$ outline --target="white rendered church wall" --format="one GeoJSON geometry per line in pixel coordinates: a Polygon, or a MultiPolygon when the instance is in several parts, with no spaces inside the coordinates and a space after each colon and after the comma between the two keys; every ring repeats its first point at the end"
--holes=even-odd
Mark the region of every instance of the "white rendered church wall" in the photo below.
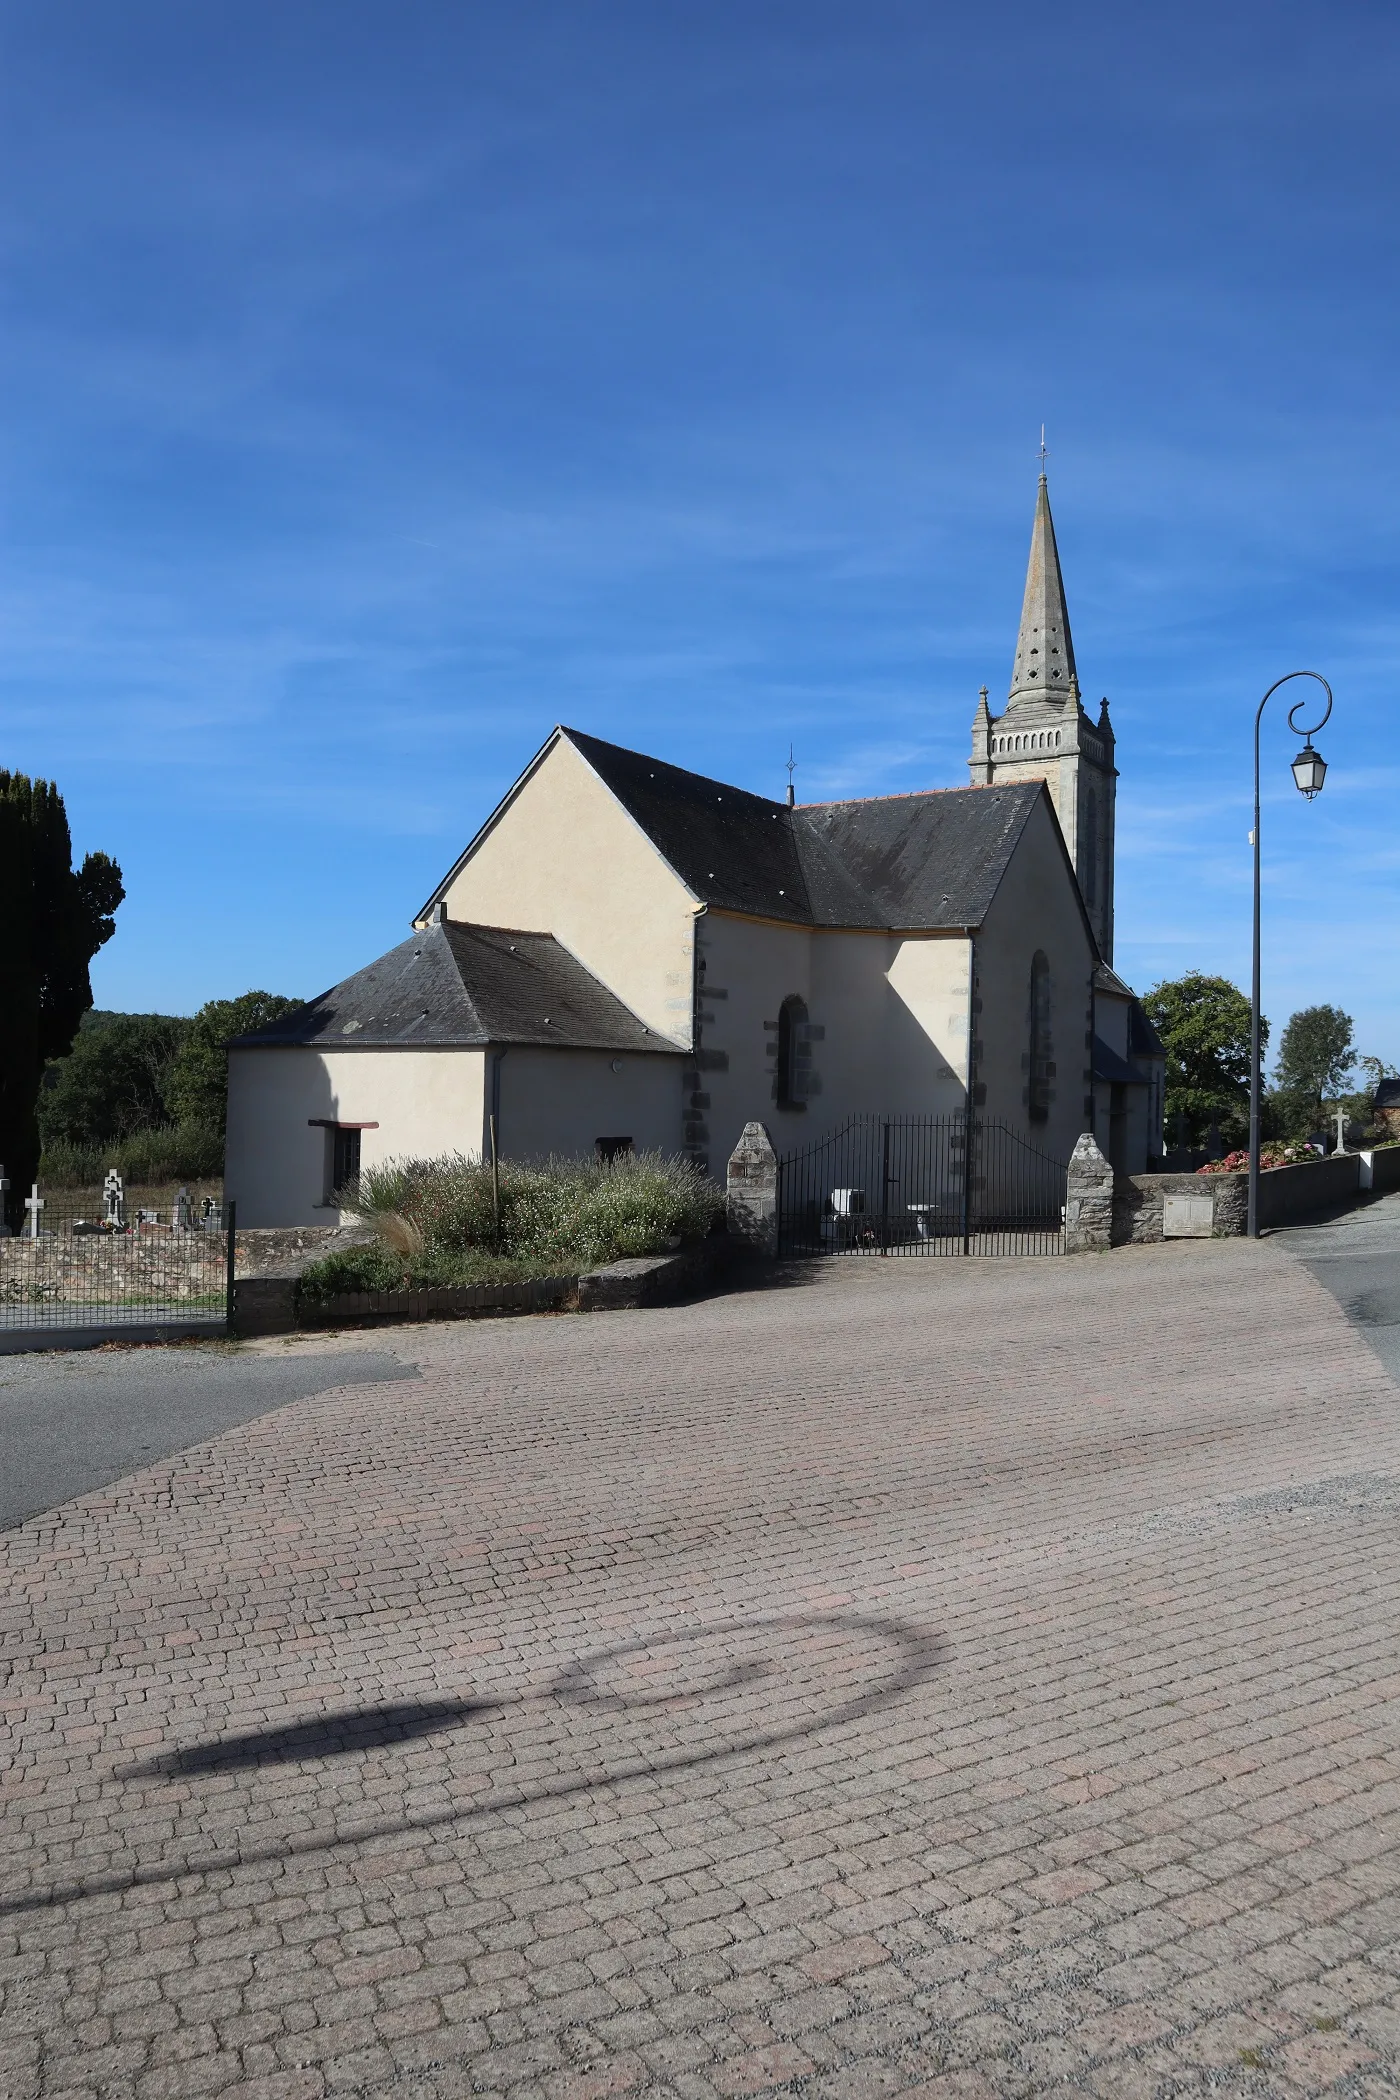
{"type": "Polygon", "coordinates": [[[765,1123],[780,1154],[799,1142],[810,1118],[799,1109],[779,1107],[773,1093],[779,1009],[789,995],[803,1001],[808,1010],[809,1049],[816,1086],[824,1088],[825,1039],[810,1040],[810,1031],[824,1025],[813,1004],[811,931],[711,910],[695,923],[700,973],[697,989],[699,1024],[698,1084],[691,1097],[699,1128],[698,1148],[706,1152],[711,1172],[720,1176],[747,1120],[765,1123]]]}
{"type": "Polygon", "coordinates": [[[977,941],[977,1084],[986,1091],[979,1104],[988,1118],[1008,1123],[1040,1148],[1066,1161],[1085,1125],[1092,980],[1096,959],[1084,921],[1075,878],[1066,865],[1053,813],[1041,802],[1033,812],[1004,875],[977,941]],[[1030,1115],[1031,971],[1038,950],[1049,962],[1051,1096],[1044,1120],[1030,1115]]]}
{"type": "Polygon", "coordinates": [[[365,1168],[394,1157],[438,1155],[460,1150],[470,1156],[479,1154],[484,1118],[485,1056],[480,1050],[404,1050],[322,1051],[308,1046],[230,1052],[225,1190],[236,1203],[241,1227],[336,1224],[339,1213],[327,1207],[330,1138],[326,1126],[335,1123],[373,1125],[361,1131],[361,1165],[365,1168]]]}
{"type": "Polygon", "coordinates": [[[897,1011],[890,1027],[890,1056],[895,1094],[907,1112],[949,1114],[965,1106],[972,945],[965,936],[906,936],[897,942],[887,977],[890,988],[915,1024],[916,1035],[900,1025],[897,1011]]]}
{"type": "Polygon", "coordinates": [[[501,1058],[499,1080],[498,1147],[503,1157],[534,1160],[551,1155],[594,1158],[597,1139],[630,1138],[636,1152],[659,1150],[671,1156],[681,1151],[683,1059],[675,1056],[652,1056],[596,1051],[513,1047],[501,1058]]]}
{"type": "Polygon", "coordinates": [[[885,933],[808,929],[711,911],[698,924],[702,963],[700,1089],[711,1167],[726,1160],[748,1119],[764,1121],[780,1153],[809,1142],[856,1112],[954,1114],[964,1106],[970,947],[964,935],[901,937],[885,933]],[[789,996],[802,1000],[806,1010],[805,1094],[800,1103],[780,1103],[775,1092],[779,1012],[789,996]]]}
{"type": "Polygon", "coordinates": [[[574,747],[563,739],[556,743],[457,876],[445,896],[450,919],[553,934],[650,1028],[676,1044],[690,1042],[694,898],[574,747]]]}
{"type": "Polygon", "coordinates": [[[1107,1045],[1125,1059],[1129,1059],[1130,1021],[1131,999],[1100,989],[1096,991],[1094,1004],[1095,1032],[1107,1045]]]}

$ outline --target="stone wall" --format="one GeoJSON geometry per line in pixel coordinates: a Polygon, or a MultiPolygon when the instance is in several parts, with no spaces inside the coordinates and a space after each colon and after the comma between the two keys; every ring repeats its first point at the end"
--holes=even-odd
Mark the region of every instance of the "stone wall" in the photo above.
{"type": "Polygon", "coordinates": [[[96,1318],[107,1305],[205,1304],[216,1300],[221,1310],[226,1276],[226,1256],[222,1236],[137,1231],[127,1234],[42,1235],[37,1241],[16,1237],[0,1241],[0,1299],[9,1304],[92,1306],[96,1318]]]}
{"type": "MultiPolygon", "coordinates": [[[[1155,1243],[1164,1240],[1167,1206],[1171,1199],[1211,1199],[1210,1237],[1243,1236],[1247,1229],[1248,1174],[1153,1173],[1114,1179],[1098,1146],[1087,1135],[1079,1140],[1070,1162],[1066,1212],[1066,1252],[1085,1252],[1109,1246],[1155,1243]]],[[[1364,1189],[1380,1193],[1400,1188],[1400,1146],[1368,1153],[1369,1168],[1364,1172],[1362,1155],[1352,1153],[1261,1172],[1258,1221],[1262,1230],[1274,1229],[1364,1198],[1364,1189]]]]}
{"type": "MultiPolygon", "coordinates": [[[[1368,1154],[1371,1164],[1369,1185],[1363,1172],[1362,1156],[1354,1152],[1260,1172],[1259,1224],[1262,1231],[1290,1224],[1360,1198],[1367,1185],[1377,1193],[1400,1188],[1400,1146],[1368,1154]]],[[[1119,1179],[1115,1186],[1113,1209],[1113,1244],[1144,1244],[1162,1240],[1166,1199],[1173,1195],[1212,1196],[1214,1201],[1213,1237],[1243,1236],[1247,1228],[1248,1173],[1238,1172],[1220,1175],[1158,1173],[1119,1179]]]]}
{"type": "Polygon", "coordinates": [[[1117,1178],[1114,1188],[1112,1220],[1112,1245],[1155,1243],[1162,1240],[1165,1199],[1168,1194],[1195,1193],[1201,1183],[1193,1172],[1169,1172],[1117,1178]]]}
{"type": "MultiPolygon", "coordinates": [[[[1368,1155],[1371,1167],[1370,1184],[1375,1193],[1384,1193],[1400,1189],[1400,1142],[1395,1145],[1378,1148],[1368,1155]]],[[[1400,1118],[1400,1111],[1396,1111],[1397,1118],[1400,1118]]],[[[1400,1127],[1396,1135],[1400,1139],[1400,1127]]]]}

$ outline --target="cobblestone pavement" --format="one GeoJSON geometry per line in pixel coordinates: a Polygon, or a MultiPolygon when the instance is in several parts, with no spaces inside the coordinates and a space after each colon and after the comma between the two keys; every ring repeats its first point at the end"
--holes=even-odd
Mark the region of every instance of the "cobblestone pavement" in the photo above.
{"type": "Polygon", "coordinates": [[[234,1429],[0,1538],[0,1649],[7,1748],[0,1868],[0,2094],[115,2096],[523,2095],[588,2100],[616,2094],[873,2096],[1394,2094],[1400,2087],[1400,1391],[1330,1295],[1280,1246],[1221,1242],[1056,1262],[837,1262],[809,1282],[678,1310],[400,1331],[382,1342],[422,1364],[421,1381],[336,1389],[234,1429]]]}

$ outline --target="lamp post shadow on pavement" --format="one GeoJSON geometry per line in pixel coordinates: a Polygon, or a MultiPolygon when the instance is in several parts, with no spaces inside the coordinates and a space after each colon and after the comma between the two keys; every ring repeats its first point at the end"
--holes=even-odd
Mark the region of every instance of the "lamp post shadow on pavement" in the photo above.
{"type": "Polygon", "coordinates": [[[1253,881],[1253,921],[1249,1151],[1247,1237],[1259,1237],[1258,1211],[1260,1154],[1261,1057],[1261,940],[1260,729],[1264,709],[1272,695],[1292,679],[1313,679],[1326,692],[1326,706],[1317,723],[1307,728],[1295,720],[1306,704],[1298,701],[1289,711],[1288,726],[1305,740],[1291,767],[1298,790],[1311,802],[1322,789],[1327,769],[1321,754],[1313,748],[1311,738],[1325,726],[1332,712],[1333,696],[1328,680],[1312,670],[1299,670],[1280,677],[1265,693],[1257,708],[1254,727],[1253,881]]]}

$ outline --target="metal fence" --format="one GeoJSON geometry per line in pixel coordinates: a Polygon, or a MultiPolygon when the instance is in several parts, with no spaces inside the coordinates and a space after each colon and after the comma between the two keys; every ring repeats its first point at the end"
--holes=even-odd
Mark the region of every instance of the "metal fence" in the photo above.
{"type": "Polygon", "coordinates": [[[131,1206],[109,1195],[95,1204],[64,1192],[46,1193],[36,1189],[13,1209],[24,1221],[0,1239],[0,1331],[148,1327],[218,1330],[227,1327],[232,1297],[235,1206],[188,1198],[183,1191],[174,1204],[160,1209],[131,1206]]]}
{"type": "Polygon", "coordinates": [[[832,1133],[780,1159],[778,1167],[779,1250],[788,1256],[844,1253],[905,1256],[1054,1254],[1062,1251],[1067,1167],[1006,1124],[979,1118],[854,1116],[832,1133]]]}

